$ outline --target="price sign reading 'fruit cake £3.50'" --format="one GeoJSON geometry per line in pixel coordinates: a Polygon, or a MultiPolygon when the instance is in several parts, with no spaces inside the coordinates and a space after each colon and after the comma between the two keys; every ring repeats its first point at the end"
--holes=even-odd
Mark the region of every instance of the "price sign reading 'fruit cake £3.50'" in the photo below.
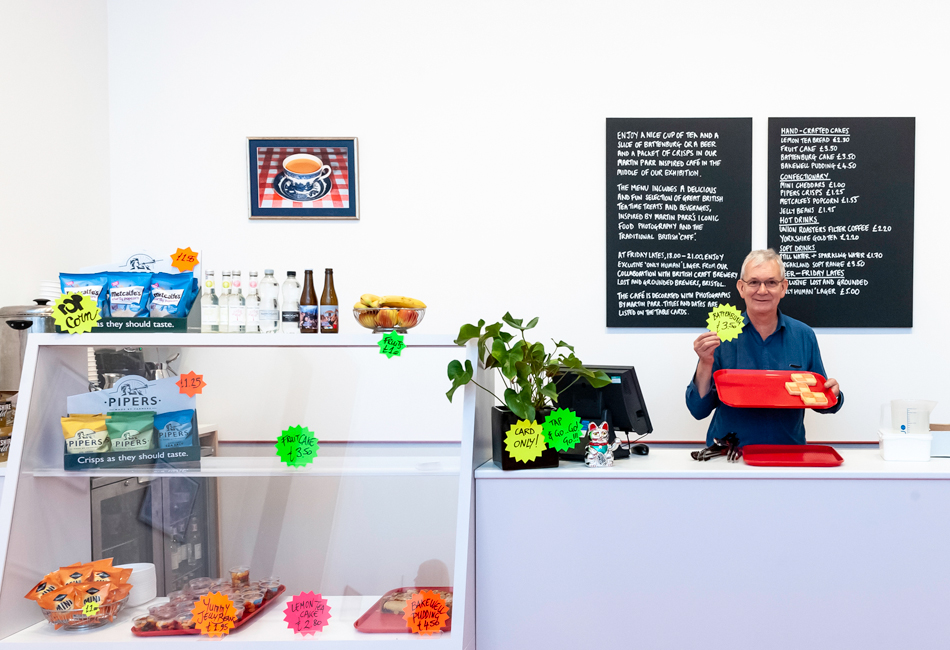
{"type": "Polygon", "coordinates": [[[312,462],[316,456],[319,448],[318,441],[314,433],[306,427],[300,426],[293,426],[283,431],[277,441],[276,448],[281,461],[292,467],[303,467],[312,462]]]}

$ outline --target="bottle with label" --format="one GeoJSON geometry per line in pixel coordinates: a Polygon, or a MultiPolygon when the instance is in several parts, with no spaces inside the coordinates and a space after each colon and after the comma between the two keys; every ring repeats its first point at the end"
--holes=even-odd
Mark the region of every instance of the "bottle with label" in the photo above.
{"type": "Polygon", "coordinates": [[[198,524],[196,516],[192,514],[185,539],[188,553],[187,556],[188,567],[195,567],[200,561],[202,556],[201,539],[198,529],[198,524]]]}
{"type": "Polygon", "coordinates": [[[205,271],[205,291],[201,298],[201,333],[215,333],[219,332],[219,299],[215,292],[214,271],[205,271]]]}
{"type": "Polygon", "coordinates": [[[299,324],[300,319],[299,302],[301,292],[299,284],[296,279],[296,271],[287,271],[287,278],[283,283],[281,287],[281,331],[284,333],[300,333],[299,324]]]}
{"type": "Polygon", "coordinates": [[[249,333],[260,333],[260,308],[261,300],[258,291],[258,273],[255,271],[249,271],[249,290],[245,300],[246,304],[246,331],[249,333]]]}
{"type": "Polygon", "coordinates": [[[231,271],[223,271],[222,274],[221,296],[219,298],[220,309],[219,322],[219,332],[226,333],[230,331],[229,324],[229,304],[231,293],[231,271]]]}
{"type": "Polygon", "coordinates": [[[246,300],[242,293],[241,282],[241,271],[232,271],[232,292],[229,297],[228,306],[229,332],[233,333],[238,332],[243,334],[246,330],[246,300]]]}
{"type": "Polygon", "coordinates": [[[280,331],[280,323],[279,296],[280,288],[273,275],[273,269],[265,269],[265,275],[259,286],[260,296],[260,331],[263,333],[275,333],[280,331]]]}
{"type": "Polygon", "coordinates": [[[333,277],[333,271],[331,268],[325,269],[325,282],[322,295],[320,301],[320,333],[339,333],[339,310],[338,301],[334,286],[333,277]]]}
{"type": "Polygon", "coordinates": [[[313,271],[308,269],[305,273],[304,281],[300,299],[300,329],[301,333],[319,333],[320,329],[319,322],[319,305],[314,285],[313,276],[313,271]]]}

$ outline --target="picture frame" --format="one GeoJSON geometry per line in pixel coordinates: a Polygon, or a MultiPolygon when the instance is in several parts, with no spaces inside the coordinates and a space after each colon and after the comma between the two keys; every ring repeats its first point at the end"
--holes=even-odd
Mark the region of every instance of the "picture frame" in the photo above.
{"type": "Polygon", "coordinates": [[[359,220],[358,141],[357,137],[314,138],[297,137],[247,137],[247,152],[249,219],[254,220],[359,220]]]}

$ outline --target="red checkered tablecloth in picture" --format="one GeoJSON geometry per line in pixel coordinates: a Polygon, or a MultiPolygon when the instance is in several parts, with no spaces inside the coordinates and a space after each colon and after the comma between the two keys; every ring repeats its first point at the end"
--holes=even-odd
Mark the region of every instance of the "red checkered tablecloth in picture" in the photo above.
{"type": "Polygon", "coordinates": [[[347,151],[346,147],[263,147],[257,149],[257,168],[259,192],[259,208],[349,208],[349,172],[347,151]],[[329,193],[319,200],[302,202],[285,199],[274,190],[273,182],[277,175],[282,172],[282,162],[286,157],[299,153],[307,153],[317,157],[332,169],[332,187],[329,193]]]}

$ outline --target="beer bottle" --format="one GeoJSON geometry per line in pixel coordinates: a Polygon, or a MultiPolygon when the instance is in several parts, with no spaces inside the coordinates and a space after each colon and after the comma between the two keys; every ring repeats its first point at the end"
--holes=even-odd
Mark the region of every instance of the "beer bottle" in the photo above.
{"type": "Polygon", "coordinates": [[[313,281],[313,271],[308,269],[305,273],[304,281],[302,291],[300,298],[300,331],[303,333],[319,333],[319,304],[318,304],[313,281]]]}
{"type": "Polygon", "coordinates": [[[332,269],[328,268],[325,271],[325,282],[320,302],[320,333],[339,333],[339,312],[338,301],[334,286],[332,269]]]}

